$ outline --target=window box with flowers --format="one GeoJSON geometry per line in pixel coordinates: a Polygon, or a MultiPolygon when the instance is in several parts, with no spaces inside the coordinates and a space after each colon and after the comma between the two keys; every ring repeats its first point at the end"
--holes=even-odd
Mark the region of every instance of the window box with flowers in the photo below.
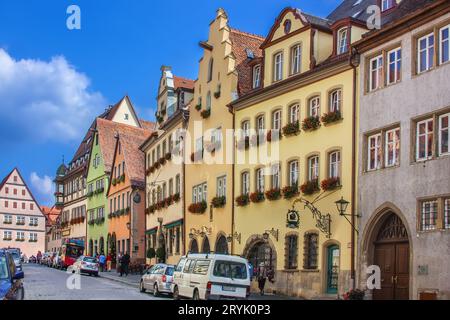
{"type": "Polygon", "coordinates": [[[89,219],[88,224],[92,226],[93,225],[95,224],[95,220],[93,219],[91,220],[90,221],[89,219]]]}
{"type": "Polygon", "coordinates": [[[209,118],[211,114],[211,110],[204,110],[201,112],[201,116],[204,120],[205,119],[209,118]]]}
{"type": "Polygon", "coordinates": [[[25,242],[25,239],[16,239],[17,242],[25,242]]]}
{"type": "Polygon", "coordinates": [[[125,182],[125,174],[123,174],[119,177],[119,181],[118,182],[120,183],[125,182]]]}
{"type": "Polygon", "coordinates": [[[196,214],[203,214],[206,210],[207,209],[207,205],[206,201],[201,201],[203,202],[196,203],[192,203],[188,208],[189,212],[196,214]]]}
{"type": "Polygon", "coordinates": [[[173,200],[171,196],[167,197],[164,201],[165,201],[165,206],[168,207],[173,204],[173,200]]]}
{"type": "Polygon", "coordinates": [[[12,238],[3,238],[3,241],[12,241],[12,238]]]}
{"type": "Polygon", "coordinates": [[[164,117],[160,116],[157,116],[157,121],[160,125],[164,120],[164,117]]]}
{"type": "Polygon", "coordinates": [[[100,194],[104,192],[104,188],[102,187],[103,188],[96,189],[94,193],[97,195],[98,194],[100,194]]]}
{"type": "Polygon", "coordinates": [[[302,129],[305,131],[312,131],[318,129],[321,125],[319,117],[311,116],[306,118],[305,118],[302,123],[302,129]]]}
{"type": "Polygon", "coordinates": [[[130,214],[131,210],[131,209],[132,208],[129,207],[125,208],[125,215],[126,215],[130,214]]]}
{"type": "Polygon", "coordinates": [[[340,178],[338,177],[333,177],[324,180],[321,182],[321,186],[322,190],[327,191],[333,190],[340,187],[340,178]]]}
{"type": "Polygon", "coordinates": [[[25,222],[17,222],[16,225],[20,226],[24,226],[25,224],[25,222]]]}
{"type": "Polygon", "coordinates": [[[281,140],[282,138],[281,132],[277,130],[272,130],[274,129],[267,131],[267,135],[266,139],[268,142],[277,141],[281,140]]]}
{"type": "Polygon", "coordinates": [[[242,207],[247,206],[249,204],[250,200],[249,195],[243,195],[239,196],[235,199],[236,203],[237,206],[242,207]]]}
{"type": "Polygon", "coordinates": [[[214,197],[211,202],[212,206],[215,208],[223,208],[225,206],[226,202],[226,198],[225,196],[222,196],[218,197],[214,197]]]}
{"type": "Polygon", "coordinates": [[[299,190],[298,185],[293,185],[291,186],[287,186],[283,188],[282,192],[285,199],[291,199],[299,195],[299,190]]]}
{"type": "Polygon", "coordinates": [[[237,146],[238,150],[245,150],[249,149],[250,145],[250,138],[247,136],[237,142],[237,146]]]}
{"type": "Polygon", "coordinates": [[[165,157],[166,161],[170,161],[172,157],[172,153],[171,152],[167,152],[169,153],[166,153],[165,157]]]}
{"type": "Polygon", "coordinates": [[[284,136],[289,136],[298,135],[300,132],[300,125],[299,121],[294,121],[296,122],[292,122],[283,127],[282,131],[283,131],[284,136]]]}
{"type": "Polygon", "coordinates": [[[165,165],[166,161],[165,156],[161,158],[158,160],[158,162],[161,166],[165,165]]]}
{"type": "MultiPolygon", "coordinates": [[[[89,191],[86,195],[89,199],[90,198],[94,195],[93,191],[89,191]]],[[[113,185],[115,185],[114,183],[113,185]]]]}
{"type": "Polygon", "coordinates": [[[281,193],[280,189],[273,189],[266,191],[265,195],[266,197],[269,201],[273,201],[277,200],[281,198],[281,193]]]}
{"type": "Polygon", "coordinates": [[[308,181],[301,186],[300,188],[302,193],[306,195],[310,195],[316,192],[320,191],[319,185],[317,180],[311,180],[313,181],[308,181]]]}
{"type": "Polygon", "coordinates": [[[342,119],[342,116],[340,111],[332,111],[325,114],[321,117],[321,121],[326,125],[336,122],[342,119]]]}
{"type": "Polygon", "coordinates": [[[214,93],[214,97],[217,99],[220,98],[221,94],[221,86],[220,83],[217,87],[217,89],[214,93]]]}
{"type": "Polygon", "coordinates": [[[95,224],[99,225],[104,223],[105,222],[105,218],[104,217],[100,217],[95,220],[95,224]]]}
{"type": "Polygon", "coordinates": [[[177,193],[173,195],[172,198],[173,202],[177,202],[176,203],[180,201],[180,195],[181,194],[177,193]]]}
{"type": "Polygon", "coordinates": [[[196,110],[199,111],[202,109],[202,105],[201,104],[197,104],[195,107],[196,110]]]}
{"type": "Polygon", "coordinates": [[[108,219],[110,219],[110,221],[113,217],[113,214],[111,213],[109,214],[108,215],[108,219]]]}
{"type": "Polygon", "coordinates": [[[116,184],[118,183],[116,178],[114,178],[111,180],[111,184],[114,186],[118,185],[116,184]]]}
{"type": "Polygon", "coordinates": [[[363,291],[359,289],[353,289],[343,295],[343,299],[346,300],[364,300],[365,295],[365,291],[363,291]]]}
{"type": "Polygon", "coordinates": [[[12,221],[4,221],[4,224],[7,225],[11,225],[12,223],[12,221]]]}
{"type": "Polygon", "coordinates": [[[250,201],[254,203],[259,203],[264,201],[265,200],[265,196],[263,192],[255,192],[251,194],[250,195],[250,201]]]}
{"type": "Polygon", "coordinates": [[[33,243],[37,243],[39,241],[36,239],[30,239],[29,242],[33,243]]]}

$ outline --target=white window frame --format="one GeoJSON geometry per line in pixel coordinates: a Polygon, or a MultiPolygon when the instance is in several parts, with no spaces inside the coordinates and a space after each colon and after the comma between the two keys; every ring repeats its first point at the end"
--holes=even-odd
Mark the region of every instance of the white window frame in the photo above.
{"type": "Polygon", "coordinates": [[[338,31],[338,33],[337,50],[338,54],[342,54],[348,52],[348,28],[346,27],[342,28],[338,31]]]}
{"type": "Polygon", "coordinates": [[[250,121],[248,120],[244,121],[243,121],[241,125],[242,127],[242,138],[245,138],[250,136],[250,121]]]}
{"type": "Polygon", "coordinates": [[[391,167],[398,166],[400,163],[400,147],[401,141],[400,132],[400,128],[396,128],[392,129],[385,132],[385,167],[391,167]],[[393,156],[392,163],[390,163],[389,158],[389,148],[392,144],[393,156]],[[391,141],[389,140],[389,136],[392,132],[393,140],[391,141]],[[396,144],[398,144],[398,149],[397,151],[396,144]]]}
{"type": "Polygon", "coordinates": [[[217,178],[217,185],[216,196],[219,197],[226,197],[226,176],[222,176],[217,178]]]}
{"type": "Polygon", "coordinates": [[[241,191],[242,195],[248,195],[250,192],[250,174],[248,171],[241,173],[241,191]]]}
{"type": "Polygon", "coordinates": [[[374,91],[382,87],[382,83],[383,75],[382,77],[383,69],[383,55],[381,54],[369,60],[369,91],[374,91]],[[376,66],[374,69],[373,62],[376,61],[376,66]],[[374,73],[376,76],[376,82],[374,79],[374,73]]]}
{"type": "Polygon", "coordinates": [[[428,144],[428,136],[430,133],[428,130],[428,123],[432,121],[433,127],[432,125],[433,130],[430,134],[434,135],[434,119],[432,118],[428,118],[428,119],[417,122],[416,129],[416,161],[425,161],[431,159],[433,156],[433,142],[430,147],[428,144]],[[419,141],[422,136],[426,137],[425,138],[425,154],[426,154],[424,158],[420,158],[419,155],[420,152],[419,147],[420,146],[419,141]],[[425,124],[425,132],[424,134],[420,134],[419,129],[420,125],[423,125],[421,124],[425,124]],[[428,154],[431,147],[431,154],[429,157],[428,154]]]}
{"type": "Polygon", "coordinates": [[[418,39],[417,40],[417,72],[418,74],[423,73],[433,68],[435,64],[434,58],[435,46],[435,37],[433,32],[432,32],[418,39]],[[422,52],[425,52],[426,59],[425,61],[426,65],[424,70],[421,70],[421,65],[422,67],[421,60],[421,56],[422,52]],[[420,42],[425,39],[426,41],[426,47],[423,49],[420,48],[420,42]],[[430,41],[431,37],[433,39],[433,43],[434,44],[430,45],[430,41]],[[430,57],[432,59],[432,63],[430,66],[430,57]],[[432,54],[430,56],[430,54],[431,49],[432,50],[432,54]]]}
{"type": "Polygon", "coordinates": [[[12,215],[4,215],[4,223],[8,223],[12,224],[13,220],[13,219],[12,215]]]}
{"type": "Polygon", "coordinates": [[[281,81],[283,78],[283,52],[279,52],[274,55],[274,64],[273,73],[274,71],[273,80],[274,82],[281,81]]]}
{"type": "Polygon", "coordinates": [[[402,47],[398,47],[394,49],[387,52],[387,65],[386,80],[388,85],[396,83],[400,81],[401,80],[402,64],[402,47]],[[390,79],[390,75],[391,65],[395,66],[394,67],[394,79],[390,79]],[[392,52],[394,55],[394,60],[391,60],[391,56],[392,52]]]}
{"type": "Polygon", "coordinates": [[[265,190],[265,179],[264,168],[260,168],[256,170],[256,191],[258,192],[262,192],[262,194],[265,190]]]}
{"type": "Polygon", "coordinates": [[[437,209],[438,210],[439,210],[437,200],[429,200],[431,201],[426,201],[422,202],[422,204],[420,214],[420,226],[421,226],[420,230],[423,231],[430,231],[435,230],[437,229],[437,225],[439,216],[438,214],[437,218],[433,224],[430,223],[432,218],[431,212],[431,208],[433,208],[433,203],[437,209]],[[424,228],[423,223],[423,216],[425,212],[425,208],[428,203],[430,212],[429,216],[430,220],[428,221],[429,225],[427,228],[424,228]]]}
{"type": "Polygon", "coordinates": [[[281,130],[282,112],[281,110],[277,110],[272,113],[272,129],[275,130],[281,130]]]}
{"type": "Polygon", "coordinates": [[[6,239],[8,240],[12,240],[12,231],[6,230],[4,232],[4,237],[5,241],[6,239]]]}
{"type": "Polygon", "coordinates": [[[309,157],[308,162],[308,181],[312,181],[319,180],[320,168],[320,160],[318,155],[314,155],[314,156],[309,157]]]}
{"type": "Polygon", "coordinates": [[[382,144],[381,137],[382,139],[381,133],[378,133],[367,137],[367,148],[368,152],[367,165],[367,171],[375,171],[381,169],[382,163],[382,154],[381,156],[382,147],[381,142],[382,144]],[[371,151],[374,150],[374,165],[372,168],[371,163],[371,151]],[[371,140],[375,139],[375,143],[374,147],[372,147],[371,140]]]}
{"type": "Polygon", "coordinates": [[[309,99],[309,116],[315,117],[319,117],[320,115],[320,98],[319,96],[315,96],[309,99]]]}
{"type": "Polygon", "coordinates": [[[300,107],[298,103],[294,104],[289,107],[289,119],[290,123],[294,123],[298,121],[299,121],[299,117],[300,107]]]}
{"type": "Polygon", "coordinates": [[[297,74],[301,72],[301,65],[302,49],[301,44],[296,44],[298,45],[294,45],[291,49],[291,75],[293,75],[297,74]]]}
{"type": "Polygon", "coordinates": [[[448,155],[450,155],[450,145],[446,148],[448,148],[447,152],[443,152],[442,149],[442,142],[443,132],[444,130],[447,131],[447,141],[450,142],[450,113],[445,113],[447,114],[440,115],[438,120],[439,122],[439,129],[438,140],[439,146],[438,148],[439,156],[448,155]],[[442,127],[442,119],[444,118],[447,117],[447,127],[445,128],[442,127]]]}
{"type": "Polygon", "coordinates": [[[330,92],[329,102],[330,101],[329,111],[332,112],[339,112],[341,111],[342,97],[342,91],[341,89],[337,89],[330,92]]]}
{"type": "Polygon", "coordinates": [[[299,185],[299,162],[298,160],[294,160],[290,162],[289,163],[289,186],[299,185]]]}
{"type": "Polygon", "coordinates": [[[259,115],[261,116],[258,116],[256,121],[257,123],[257,129],[259,134],[261,134],[265,129],[265,116],[263,115],[259,115]]]}
{"type": "Polygon", "coordinates": [[[329,178],[339,178],[340,176],[340,170],[341,152],[338,150],[334,151],[329,153],[329,178]]]}
{"type": "Polygon", "coordinates": [[[259,64],[253,67],[253,89],[258,88],[260,87],[261,83],[261,65],[259,64]]]}
{"type": "Polygon", "coordinates": [[[281,189],[281,177],[280,172],[281,174],[281,168],[280,163],[276,163],[278,164],[273,164],[271,167],[271,173],[272,173],[271,177],[271,181],[272,185],[271,184],[272,189],[281,189]]]}
{"type": "Polygon", "coordinates": [[[439,64],[443,64],[449,62],[450,60],[450,25],[448,25],[439,29],[439,64]],[[447,55],[448,59],[447,61],[443,61],[444,43],[447,43],[447,55]],[[448,39],[443,40],[443,33],[446,29],[448,33],[447,38],[448,39]]]}

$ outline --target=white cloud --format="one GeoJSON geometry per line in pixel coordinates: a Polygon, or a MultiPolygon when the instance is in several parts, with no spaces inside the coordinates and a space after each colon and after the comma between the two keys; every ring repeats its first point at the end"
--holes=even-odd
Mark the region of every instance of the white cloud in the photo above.
{"type": "Polygon", "coordinates": [[[49,62],[38,60],[28,59],[16,60],[8,54],[5,50],[0,48],[0,117],[2,125],[0,131],[0,143],[2,140],[13,142],[30,139],[34,142],[58,141],[59,142],[78,141],[91,122],[106,106],[105,100],[101,93],[89,91],[90,82],[89,78],[72,67],[63,56],[53,57],[49,62]]]}
{"type": "Polygon", "coordinates": [[[40,196],[39,198],[43,200],[44,204],[48,205],[54,202],[54,185],[51,177],[45,175],[41,178],[36,172],[32,172],[30,178],[31,184],[33,187],[34,192],[39,194],[40,196]]]}

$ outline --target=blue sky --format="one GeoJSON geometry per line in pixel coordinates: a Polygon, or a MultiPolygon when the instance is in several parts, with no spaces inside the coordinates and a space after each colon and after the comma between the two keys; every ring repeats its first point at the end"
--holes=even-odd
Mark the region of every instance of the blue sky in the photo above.
{"type": "Polygon", "coordinates": [[[87,128],[97,114],[126,94],[130,96],[141,118],[152,120],[161,64],[171,65],[175,74],[193,79],[197,77],[198,61],[203,53],[197,43],[207,38],[209,22],[213,19],[217,8],[222,7],[227,11],[232,27],[265,36],[279,13],[286,6],[298,7],[306,12],[326,17],[342,0],[289,1],[285,0],[191,0],[152,1],[144,0],[71,0],[0,0],[0,180],[14,167],[19,168],[39,202],[49,206],[52,202],[52,178],[64,155],[66,160],[70,160],[87,128]],[[81,30],[68,30],[66,26],[67,6],[77,4],[81,10],[81,30]]]}

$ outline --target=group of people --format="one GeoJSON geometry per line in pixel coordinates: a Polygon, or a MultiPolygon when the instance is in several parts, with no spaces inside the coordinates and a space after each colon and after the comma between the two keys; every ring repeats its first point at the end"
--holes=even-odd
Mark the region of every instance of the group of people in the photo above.
{"type": "MultiPolygon", "coordinates": [[[[111,253],[109,253],[106,257],[102,251],[100,254],[96,254],[94,257],[98,260],[99,266],[99,271],[102,272],[111,272],[112,266],[113,257],[111,253]]],[[[119,253],[117,256],[117,268],[120,275],[121,276],[125,275],[128,276],[129,272],[130,256],[126,251],[125,254],[119,253]]]]}

